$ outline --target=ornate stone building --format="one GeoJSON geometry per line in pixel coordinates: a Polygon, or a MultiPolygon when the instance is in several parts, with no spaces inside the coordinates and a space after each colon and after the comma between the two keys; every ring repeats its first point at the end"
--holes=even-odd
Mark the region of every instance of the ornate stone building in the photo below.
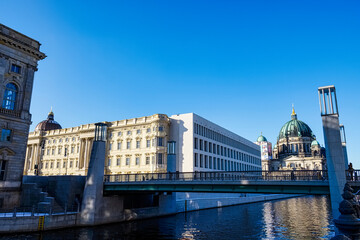
{"type": "Polygon", "coordinates": [[[272,143],[268,141],[267,141],[266,137],[263,136],[261,132],[261,135],[260,135],[255,143],[256,144],[260,146],[261,155],[262,169],[266,171],[269,170],[268,167],[268,163],[272,158],[272,143]]]}
{"type": "MultiPolygon", "coordinates": [[[[110,122],[104,122],[108,125],[107,140],[107,147],[105,167],[105,174],[151,173],[156,172],[178,171],[182,172],[256,170],[261,170],[260,152],[257,145],[193,113],[174,115],[170,117],[163,114],[155,114],[151,116],[110,122]],[[167,142],[171,145],[169,153],[167,142]]],[[[28,146],[24,175],[87,175],[88,166],[94,135],[95,124],[88,124],[70,128],[62,129],[60,124],[55,121],[52,110],[48,115],[47,119],[41,122],[36,126],[35,131],[29,134],[28,146]]]]}
{"type": "Polygon", "coordinates": [[[20,200],[20,192],[25,156],[26,146],[29,129],[31,122],[30,105],[35,71],[37,71],[37,62],[45,58],[45,54],[40,51],[40,43],[10,28],[0,24],[0,96],[2,101],[0,107],[0,199],[0,208],[12,208],[18,205],[20,200]]]}
{"type": "Polygon", "coordinates": [[[321,147],[315,136],[309,126],[305,123],[297,119],[297,115],[293,109],[291,116],[291,120],[285,123],[282,127],[273,150],[273,159],[264,159],[262,162],[262,166],[263,170],[319,170],[326,169],[326,164],[325,149],[321,147]]]}
{"type": "MultiPolygon", "coordinates": [[[[166,167],[167,151],[166,144],[168,140],[170,120],[165,114],[155,114],[151,116],[110,122],[104,122],[108,125],[107,142],[107,148],[105,168],[105,174],[147,173],[154,172],[166,172],[166,167]]],[[[25,175],[40,175],[44,176],[53,175],[86,175],[94,136],[95,124],[88,124],[75,127],[62,129],[60,124],[54,120],[54,113],[51,111],[48,115],[47,119],[41,122],[36,126],[35,131],[29,134],[28,147],[24,172],[25,175]]]]}

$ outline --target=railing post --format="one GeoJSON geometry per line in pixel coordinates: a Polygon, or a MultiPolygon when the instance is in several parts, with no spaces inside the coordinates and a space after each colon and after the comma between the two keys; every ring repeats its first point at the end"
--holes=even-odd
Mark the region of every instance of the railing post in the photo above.
{"type": "Polygon", "coordinates": [[[32,207],[31,216],[34,216],[35,208],[34,204],[32,207]]]}

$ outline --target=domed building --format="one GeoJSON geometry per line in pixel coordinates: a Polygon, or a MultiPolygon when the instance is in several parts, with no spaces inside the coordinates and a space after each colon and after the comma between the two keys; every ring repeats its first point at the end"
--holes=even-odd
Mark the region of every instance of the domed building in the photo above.
{"type": "Polygon", "coordinates": [[[285,123],[280,130],[278,138],[273,150],[273,159],[267,162],[269,170],[321,170],[326,168],[325,149],[321,147],[310,127],[302,121],[298,120],[294,108],[291,115],[291,120],[285,123]]]}
{"type": "Polygon", "coordinates": [[[54,114],[52,110],[53,109],[51,109],[46,120],[44,120],[37,124],[35,131],[47,131],[51,130],[62,129],[61,125],[57,122],[54,119],[54,114]]]}
{"type": "Polygon", "coordinates": [[[272,158],[272,146],[271,142],[268,142],[266,138],[262,134],[260,135],[255,143],[256,144],[260,146],[261,156],[262,166],[262,170],[268,171],[269,170],[268,165],[269,165],[268,163],[272,158]]]}

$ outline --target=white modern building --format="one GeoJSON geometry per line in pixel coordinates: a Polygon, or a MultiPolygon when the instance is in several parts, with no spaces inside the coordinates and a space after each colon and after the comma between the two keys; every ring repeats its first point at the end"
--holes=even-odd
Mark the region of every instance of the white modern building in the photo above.
{"type": "Polygon", "coordinates": [[[236,134],[193,113],[174,115],[170,117],[170,135],[169,139],[176,142],[176,171],[183,172],[208,171],[244,171],[261,170],[261,160],[260,147],[248,140],[236,134]]]}

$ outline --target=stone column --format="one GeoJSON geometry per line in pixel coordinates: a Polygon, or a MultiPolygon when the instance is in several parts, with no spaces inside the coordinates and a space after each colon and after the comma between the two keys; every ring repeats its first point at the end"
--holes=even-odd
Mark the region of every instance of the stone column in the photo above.
{"type": "Polygon", "coordinates": [[[84,139],[80,139],[80,146],[79,161],[79,169],[83,169],[84,167],[84,139]]]}

